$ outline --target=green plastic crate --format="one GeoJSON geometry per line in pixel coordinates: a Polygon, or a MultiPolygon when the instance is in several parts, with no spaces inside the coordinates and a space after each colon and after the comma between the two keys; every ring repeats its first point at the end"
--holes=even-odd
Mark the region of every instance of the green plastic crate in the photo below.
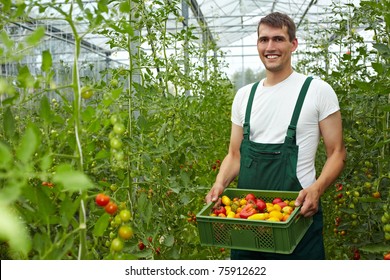
{"type": "MultiPolygon", "coordinates": [[[[287,254],[292,253],[295,248],[303,237],[309,227],[312,223],[312,218],[306,218],[298,214],[301,207],[296,207],[286,222],[276,222],[260,220],[249,220],[237,218],[230,218],[212,217],[210,215],[214,202],[207,205],[196,215],[201,244],[207,246],[214,246],[227,248],[287,254]]],[[[238,197],[240,198],[245,196],[249,193],[253,193],[257,197],[261,198],[267,202],[271,202],[274,198],[279,197],[285,200],[295,200],[299,192],[285,191],[268,191],[248,189],[239,189],[227,188],[222,195],[226,195],[230,198],[238,197]]]]}

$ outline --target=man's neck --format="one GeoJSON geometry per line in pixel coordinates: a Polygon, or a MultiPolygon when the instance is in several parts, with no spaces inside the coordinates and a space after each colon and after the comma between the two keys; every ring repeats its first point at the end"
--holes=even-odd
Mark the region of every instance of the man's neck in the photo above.
{"type": "Polygon", "coordinates": [[[282,72],[273,72],[267,71],[266,76],[266,78],[263,85],[266,87],[274,86],[275,85],[283,81],[289,77],[293,72],[293,69],[291,68],[286,71],[282,72]]]}

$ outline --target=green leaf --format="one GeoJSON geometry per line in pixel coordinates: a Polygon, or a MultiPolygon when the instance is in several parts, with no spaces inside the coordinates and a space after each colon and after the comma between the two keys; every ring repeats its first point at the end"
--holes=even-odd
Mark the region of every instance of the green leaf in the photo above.
{"type": "Polygon", "coordinates": [[[52,114],[51,113],[50,104],[48,99],[47,96],[43,96],[40,103],[40,117],[47,123],[49,123],[50,122],[52,118],[51,117],[52,114]]]}
{"type": "Polygon", "coordinates": [[[50,217],[52,215],[55,213],[56,208],[52,201],[48,196],[42,189],[43,188],[34,188],[34,189],[38,211],[38,215],[42,218],[45,223],[49,223],[50,217]]]}
{"type": "Polygon", "coordinates": [[[72,199],[70,196],[66,196],[64,200],[62,201],[60,209],[61,220],[61,224],[66,228],[69,224],[72,219],[73,219],[76,212],[79,209],[81,197],[80,195],[76,200],[72,201],[72,199]]]}
{"type": "Polygon", "coordinates": [[[5,136],[9,139],[12,139],[15,133],[15,122],[14,117],[10,108],[11,107],[7,107],[4,113],[3,118],[3,124],[5,136]]]}
{"type": "Polygon", "coordinates": [[[172,247],[174,244],[175,239],[173,235],[169,235],[165,237],[164,240],[163,244],[168,247],[172,247]]]}
{"type": "Polygon", "coordinates": [[[381,63],[372,62],[372,66],[375,71],[379,74],[382,74],[384,71],[385,70],[383,64],[381,63]]]}
{"type": "Polygon", "coordinates": [[[130,8],[131,8],[128,1],[122,1],[119,5],[119,11],[123,13],[128,13],[130,12],[130,8]]]}
{"type": "Polygon", "coordinates": [[[19,67],[18,72],[19,70],[18,74],[17,79],[20,84],[21,87],[26,88],[32,88],[34,85],[35,81],[33,76],[32,76],[30,71],[27,65],[26,65],[19,67]]]}
{"type": "Polygon", "coordinates": [[[8,180],[5,184],[0,190],[0,204],[4,205],[10,204],[17,200],[19,197],[21,193],[21,188],[23,185],[22,183],[14,178],[8,180]]]}
{"type": "Polygon", "coordinates": [[[11,249],[21,253],[24,255],[27,255],[31,248],[31,241],[28,234],[26,227],[21,221],[19,217],[8,208],[4,205],[0,205],[0,240],[8,242],[11,249]]]}
{"type": "Polygon", "coordinates": [[[106,213],[102,214],[95,224],[93,231],[94,236],[99,237],[103,236],[103,235],[109,224],[110,220],[110,215],[106,213]]]}
{"type": "Polygon", "coordinates": [[[64,187],[65,191],[68,191],[73,192],[86,190],[90,188],[93,188],[94,186],[93,182],[82,172],[81,171],[73,170],[71,166],[69,165],[64,164],[58,166],[55,175],[53,176],[53,180],[55,183],[62,184],[64,187]]]}
{"type": "Polygon", "coordinates": [[[97,6],[100,12],[104,12],[108,13],[108,1],[106,0],[101,0],[98,2],[98,6],[97,6]]]}
{"type": "Polygon", "coordinates": [[[38,134],[32,126],[33,125],[29,125],[26,130],[21,140],[21,142],[16,153],[17,158],[23,163],[27,163],[35,152],[38,146],[38,138],[39,140],[38,134]]]}
{"type": "Polygon", "coordinates": [[[363,246],[359,248],[362,252],[363,251],[370,253],[377,253],[381,254],[382,253],[389,252],[390,250],[390,245],[388,244],[378,243],[380,244],[371,244],[364,246],[363,246]]]}
{"type": "Polygon", "coordinates": [[[50,154],[47,154],[43,155],[40,159],[40,167],[41,171],[46,171],[51,167],[53,160],[51,155],[50,154]]]}
{"type": "Polygon", "coordinates": [[[3,30],[0,33],[0,37],[3,44],[9,49],[11,49],[13,47],[14,43],[9,37],[7,33],[3,30]]]}
{"type": "Polygon", "coordinates": [[[141,193],[139,198],[138,201],[138,207],[140,214],[147,225],[149,225],[152,215],[152,205],[147,197],[148,196],[144,193],[141,193]]]}
{"type": "Polygon", "coordinates": [[[41,39],[45,36],[45,31],[44,27],[41,26],[34,30],[30,35],[26,37],[26,43],[30,45],[35,45],[39,43],[41,39]]]}
{"type": "Polygon", "coordinates": [[[52,57],[50,51],[46,50],[45,49],[42,53],[42,63],[41,67],[42,71],[47,72],[49,71],[52,66],[52,57]]]}
{"type": "Polygon", "coordinates": [[[2,168],[6,169],[10,166],[12,158],[12,154],[9,148],[4,143],[0,142],[0,168],[2,168]]]}

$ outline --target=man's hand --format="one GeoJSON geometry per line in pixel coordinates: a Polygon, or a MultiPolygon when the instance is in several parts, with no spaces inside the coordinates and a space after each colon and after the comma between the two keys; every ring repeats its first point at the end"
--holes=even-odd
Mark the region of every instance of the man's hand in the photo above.
{"type": "Polygon", "coordinates": [[[305,217],[310,217],[317,213],[319,205],[319,200],[320,196],[318,191],[315,187],[314,185],[313,185],[309,187],[300,191],[298,196],[295,201],[295,206],[301,206],[300,213],[305,217]]]}
{"type": "Polygon", "coordinates": [[[207,204],[211,202],[218,202],[218,199],[219,197],[222,193],[224,189],[223,185],[216,183],[215,183],[208,193],[205,198],[205,201],[207,204]]]}

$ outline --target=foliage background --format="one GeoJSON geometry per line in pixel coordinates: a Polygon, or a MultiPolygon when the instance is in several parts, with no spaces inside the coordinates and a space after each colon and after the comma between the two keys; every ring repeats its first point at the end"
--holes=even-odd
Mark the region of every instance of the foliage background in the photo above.
{"type": "MultiPolygon", "coordinates": [[[[1,110],[0,149],[0,259],[222,259],[227,257],[228,250],[200,246],[194,215],[203,207],[203,198],[215,178],[220,163],[227,151],[230,132],[230,106],[235,92],[234,86],[222,71],[224,62],[212,55],[217,47],[208,43],[200,47],[191,42],[195,37],[190,27],[177,34],[168,33],[165,25],[169,15],[175,15],[179,23],[182,19],[177,8],[178,1],[161,1],[159,7],[151,10],[140,1],[111,1],[117,9],[108,10],[101,0],[95,10],[86,9],[81,1],[71,2],[83,13],[75,17],[65,4],[20,1],[14,6],[2,0],[1,27],[13,21],[23,21],[31,9],[54,9],[61,17],[50,19],[64,21],[72,28],[75,41],[73,63],[56,70],[50,51],[42,51],[42,64],[39,73],[33,73],[22,61],[44,38],[43,28],[38,28],[18,44],[2,29],[1,64],[13,63],[18,66],[15,76],[0,77],[1,110]],[[81,36],[76,27],[80,17],[88,20],[88,34],[99,33],[110,39],[110,45],[125,50],[129,55],[128,67],[103,68],[97,75],[85,74],[94,72],[93,65],[80,61],[81,36]],[[96,205],[94,199],[98,193],[106,193],[123,210],[130,210],[133,220],[124,222],[116,215],[111,216],[96,205]],[[130,225],[134,231],[134,237],[123,242],[124,248],[116,251],[112,244],[122,223],[130,225]],[[133,48],[144,43],[153,44],[152,54],[133,48]],[[83,98],[86,87],[94,93],[90,99],[83,98]],[[61,84],[54,84],[56,75],[61,75],[61,84]],[[125,131],[117,131],[116,124],[124,125],[125,131]],[[145,36],[139,36],[141,28],[148,31],[145,36]],[[174,45],[174,53],[166,51],[174,45]]],[[[332,85],[339,96],[343,117],[348,157],[346,171],[322,199],[325,215],[327,255],[328,259],[383,259],[383,254],[390,251],[386,225],[390,224],[389,209],[389,54],[390,15],[388,1],[362,1],[360,7],[350,6],[350,14],[341,14],[338,7],[334,5],[334,29],[308,31],[312,36],[312,49],[299,55],[297,70],[321,77],[332,85]],[[372,30],[373,34],[371,49],[359,34],[358,29],[372,30]]],[[[321,167],[325,157],[324,152],[319,151],[317,166],[321,167]]]]}

